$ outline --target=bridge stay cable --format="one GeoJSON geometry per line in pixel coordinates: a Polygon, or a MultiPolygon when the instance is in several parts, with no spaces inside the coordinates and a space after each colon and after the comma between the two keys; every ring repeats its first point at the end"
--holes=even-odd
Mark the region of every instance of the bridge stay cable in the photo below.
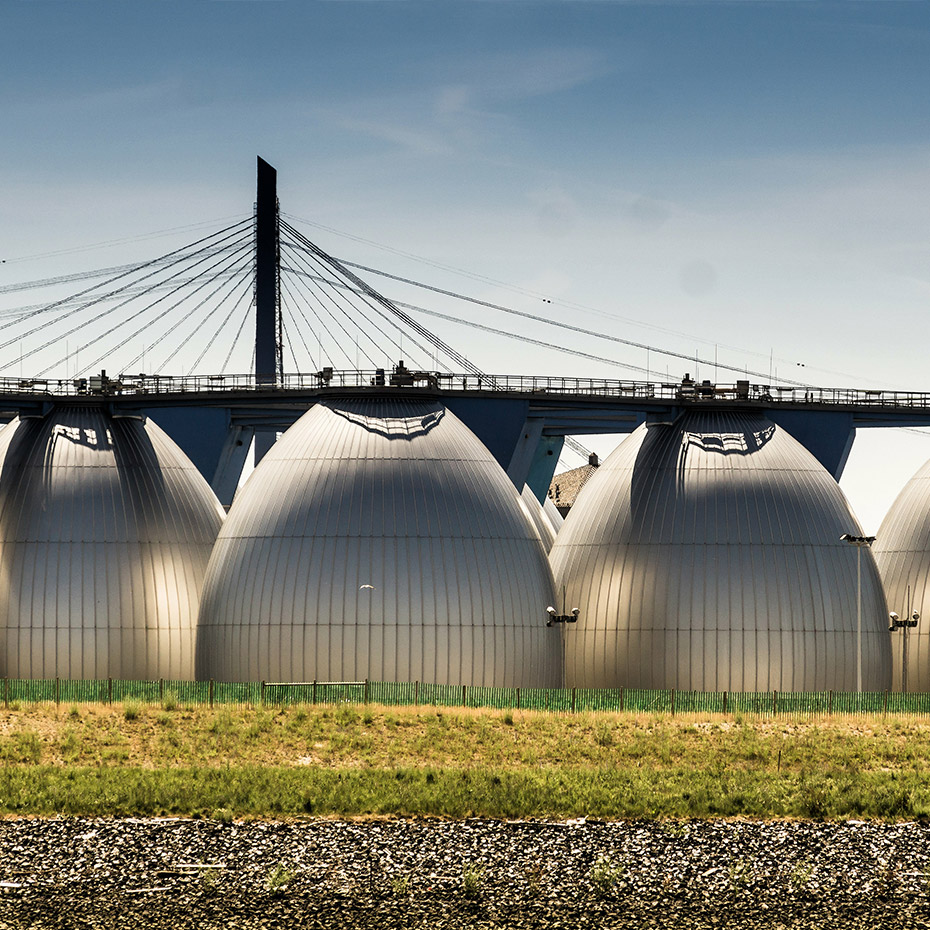
{"type": "Polygon", "coordinates": [[[391,300],[377,291],[338,260],[321,249],[305,236],[289,224],[282,220],[281,227],[286,230],[302,244],[333,270],[361,290],[370,298],[395,315],[437,349],[460,366],[461,370],[467,371],[475,376],[487,379],[493,386],[493,378],[487,375],[460,353],[424,327],[400,308],[391,300]]]}
{"type": "MultiPolygon", "coordinates": [[[[43,305],[21,318],[0,324],[0,331],[31,317],[55,310],[65,304],[71,304],[84,297],[138,272],[148,269],[154,269],[133,283],[138,284],[158,273],[158,265],[165,265],[170,267],[208,250],[209,245],[190,253],[194,247],[222,236],[218,242],[226,242],[242,231],[243,221],[232,226],[154,259],[127,267],[121,272],[80,292],[43,305]]],[[[99,295],[79,309],[84,309],[111,297],[122,294],[131,283],[99,295]]],[[[0,345],[0,349],[6,347],[9,343],[0,345]]],[[[54,324],[42,324],[43,327],[54,324]]]]}
{"type": "MultiPolygon", "coordinates": [[[[151,310],[164,301],[181,292],[187,283],[173,281],[183,272],[177,272],[169,276],[165,283],[173,282],[171,289],[165,294],[128,316],[121,319],[107,330],[80,346],[77,351],[82,352],[151,310]]],[[[248,248],[248,243],[244,243],[231,255],[224,255],[210,266],[200,271],[201,282],[192,292],[185,294],[162,313],[162,320],[191,296],[209,285],[215,280],[209,273],[219,267],[221,271],[235,265],[248,248]]],[[[22,357],[29,357],[38,353],[67,337],[109,316],[118,310],[126,307],[135,298],[129,298],[109,307],[89,320],[82,320],[70,329],[60,334],[31,350],[22,357]]],[[[134,334],[83,368],[90,369],[147,328],[150,321],[146,321],[134,334]]],[[[57,360],[40,373],[46,373],[66,360],[68,356],[57,360]]],[[[205,261],[209,261],[211,256],[204,256],[194,263],[193,268],[205,261]]],[[[0,367],[1,372],[16,362],[11,362],[0,367]]],[[[164,333],[157,342],[164,338],[164,333]]]]}
{"type": "MultiPolygon", "coordinates": [[[[0,344],[0,351],[9,346],[41,331],[46,331],[74,315],[115,297],[121,297],[128,285],[96,296],[85,303],[75,311],[70,310],[51,321],[46,321],[0,344]]],[[[118,303],[109,307],[90,320],[83,320],[66,332],[57,334],[54,338],[34,349],[22,357],[30,357],[61,340],[128,305],[139,294],[123,299],[118,303]]],[[[199,250],[193,253],[174,260],[169,267],[173,266],[186,259],[199,256],[198,260],[188,267],[169,276],[162,283],[174,282],[184,272],[190,272],[204,261],[208,261],[210,256],[201,255],[204,250],[199,250]]],[[[66,298],[61,301],[56,301],[45,309],[58,308],[66,298]]],[[[158,273],[157,269],[143,276],[141,280],[145,280],[158,273]]],[[[0,371],[8,368],[16,362],[12,361],[0,367],[0,371]]],[[[158,303],[175,292],[171,292],[154,302],[158,303]]],[[[149,268],[153,262],[147,262],[139,268],[149,268]]],[[[81,295],[85,296],[93,289],[89,289],[81,295]]],[[[2,329],[11,324],[5,324],[0,327],[2,329]]],[[[248,245],[240,246],[240,250],[248,245]]],[[[111,282],[105,282],[101,287],[111,282]]]]}
{"type": "MultiPolygon", "coordinates": [[[[365,329],[358,324],[349,311],[357,308],[345,301],[339,301],[342,296],[337,289],[320,287],[313,283],[315,293],[311,300],[311,304],[315,299],[316,303],[342,331],[350,342],[355,345],[357,352],[362,351],[372,367],[377,367],[377,363],[366,349],[361,349],[359,338],[360,333],[377,351],[377,345],[365,329]],[[349,327],[355,330],[354,336],[349,327]]],[[[358,370],[358,362],[353,363],[349,357],[349,367],[358,370]]],[[[305,282],[298,282],[299,286],[305,282]]]]}
{"type": "MultiPolygon", "coordinates": [[[[298,336],[303,344],[311,365],[311,369],[319,371],[324,367],[324,360],[328,361],[332,367],[332,360],[323,348],[321,336],[314,330],[313,324],[299,308],[300,302],[291,291],[286,278],[282,273],[281,284],[281,303],[293,320],[298,336]],[[296,315],[298,311],[309,330],[311,337],[316,340],[319,354],[315,357],[304,336],[303,328],[297,324],[296,315]],[[298,308],[295,312],[294,308],[298,308]]],[[[317,325],[322,329],[326,329],[317,317],[317,325]]],[[[300,370],[299,365],[296,370],[300,370]]]]}
{"type": "MultiPolygon", "coordinates": [[[[317,272],[325,269],[317,259],[302,246],[294,247],[293,243],[288,243],[291,257],[302,264],[305,270],[288,269],[306,279],[303,284],[327,285],[326,296],[335,302],[335,298],[347,291],[360,298],[363,305],[400,333],[401,340],[406,334],[409,341],[417,345],[427,358],[431,355],[427,349],[400,326],[395,317],[387,313],[376,303],[370,300],[367,294],[337,279],[327,278],[317,272]],[[308,264],[309,260],[315,260],[315,267],[308,264]]],[[[359,306],[345,302],[356,311],[369,325],[373,327],[403,355],[405,349],[359,306]]],[[[363,330],[378,350],[384,348],[376,344],[366,329],[363,330]]],[[[322,293],[323,289],[314,287],[316,293],[322,293]]]]}
{"type": "MultiPolygon", "coordinates": [[[[574,332],[671,357],[740,373],[750,374],[765,381],[769,381],[769,374],[749,369],[744,366],[734,366],[715,360],[702,358],[696,355],[682,353],[588,329],[517,309],[471,297],[450,290],[427,284],[352,262],[344,262],[347,266],[357,268],[368,273],[376,274],[392,280],[480,306],[574,332]]],[[[801,387],[812,386],[804,382],[782,378],[781,382],[801,387]]]]}
{"type": "MultiPolygon", "coordinates": [[[[346,358],[350,368],[352,367],[351,361],[328,324],[316,309],[318,302],[312,293],[305,302],[329,340],[329,344],[346,358]]],[[[336,367],[334,360],[333,353],[329,347],[324,352],[321,346],[321,355],[325,357],[332,367],[336,367]]],[[[332,314],[324,307],[320,306],[320,310],[325,313],[334,323],[339,322],[334,320],[332,314]]],[[[295,307],[301,308],[302,302],[292,295],[295,307]]],[[[282,275],[282,289],[287,287],[284,277],[282,275]]],[[[303,284],[297,279],[294,284],[299,287],[303,284]]],[[[288,287],[287,294],[291,293],[288,287]]],[[[298,310],[302,315],[304,311],[298,310]]]]}
{"type": "Polygon", "coordinates": [[[245,329],[246,323],[252,318],[254,307],[254,292],[252,299],[241,319],[239,327],[225,356],[221,371],[226,372],[236,347],[240,340],[245,329]]]}
{"type": "MultiPolygon", "coordinates": [[[[245,270],[240,275],[238,279],[234,280],[227,293],[219,300],[211,311],[199,321],[192,331],[182,340],[175,347],[167,357],[153,370],[152,374],[160,374],[170,363],[193,339],[220,310],[223,306],[227,299],[231,298],[237,287],[245,283],[247,288],[251,288],[252,284],[250,270],[245,270]]],[[[179,326],[188,320],[220,291],[225,284],[221,283],[218,287],[189,310],[177,325],[179,326]]],[[[189,366],[189,370],[193,370],[193,366],[189,366]]]]}
{"type": "MultiPolygon", "coordinates": [[[[121,368],[125,371],[129,369],[141,358],[162,342],[170,334],[174,334],[178,326],[194,312],[202,307],[230,282],[229,272],[241,275],[243,271],[241,263],[236,267],[230,269],[228,266],[220,269],[217,273],[203,279],[200,285],[190,292],[182,293],[181,298],[162,311],[158,321],[164,324],[172,313],[202,289],[219,280],[220,284],[215,289],[200,300],[193,309],[178,322],[166,328],[156,339],[148,342],[142,352],[121,368]]],[[[83,365],[82,372],[91,371],[99,364],[148,330],[152,321],[145,315],[162,300],[182,292],[183,283],[178,285],[157,301],[143,307],[78,349],[80,353],[140,317],[146,316],[140,325],[120,342],[110,347],[91,362],[83,365]]],[[[235,287],[236,279],[232,278],[232,286],[235,287]]],[[[160,369],[156,369],[153,373],[159,373],[160,369]]]]}
{"type": "MultiPolygon", "coordinates": [[[[362,349],[359,334],[374,345],[374,341],[357,324],[353,317],[337,299],[338,292],[320,289],[317,299],[320,307],[343,333],[350,343],[355,346],[357,352],[364,354],[371,367],[377,367],[377,363],[369,353],[367,347],[362,349]],[[349,327],[355,328],[355,334],[351,331],[349,327]],[[348,321],[348,327],[341,317],[348,321]]],[[[348,360],[350,368],[360,371],[357,360],[353,362],[345,347],[338,346],[348,360]]]]}
{"type": "MultiPolygon", "coordinates": [[[[197,371],[198,367],[206,355],[226,328],[234,314],[243,304],[252,291],[252,283],[251,276],[247,274],[240,277],[240,286],[243,282],[245,285],[239,297],[232,305],[230,309],[199,354],[189,367],[190,372],[197,371]]],[[[143,356],[139,354],[126,366],[130,368],[143,356]]]]}
{"type": "MultiPolygon", "coordinates": [[[[406,335],[407,339],[417,345],[427,359],[431,356],[429,350],[403,329],[398,323],[396,317],[386,313],[378,305],[367,299],[367,295],[343,282],[324,277],[308,264],[306,250],[301,248],[298,253],[291,254],[293,258],[303,265],[303,269],[282,266],[282,271],[286,270],[305,279],[302,284],[313,287],[320,300],[335,301],[343,292],[348,291],[360,298],[363,305],[392,328],[398,331],[402,338],[406,335]],[[316,285],[329,285],[325,289],[316,285]]],[[[360,306],[345,302],[353,309],[372,327],[403,355],[404,347],[360,306]]],[[[371,336],[367,328],[361,329],[377,349],[382,349],[371,336]]]]}

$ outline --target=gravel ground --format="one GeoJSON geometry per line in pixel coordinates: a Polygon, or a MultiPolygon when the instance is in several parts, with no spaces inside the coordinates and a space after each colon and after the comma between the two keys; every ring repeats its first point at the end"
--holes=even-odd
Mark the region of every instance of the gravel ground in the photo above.
{"type": "Polygon", "coordinates": [[[399,820],[371,822],[323,821],[240,823],[175,819],[59,819],[0,821],[0,928],[276,928],[280,927],[517,928],[674,927],[684,930],[707,928],[930,928],[930,826],[918,824],[741,822],[532,822],[399,820]]]}

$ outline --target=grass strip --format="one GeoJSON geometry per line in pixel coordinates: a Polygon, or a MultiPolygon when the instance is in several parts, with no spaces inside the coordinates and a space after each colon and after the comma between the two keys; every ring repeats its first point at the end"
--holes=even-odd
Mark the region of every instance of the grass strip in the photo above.
{"type": "Polygon", "coordinates": [[[759,817],[916,819],[930,817],[930,781],[916,773],[777,774],[749,771],[722,774],[670,769],[664,771],[543,768],[535,771],[401,768],[347,771],[328,769],[259,766],[171,768],[105,767],[5,766],[0,771],[0,812],[10,815],[163,816],[243,817],[404,815],[409,816],[524,818],[532,817],[671,818],[738,816],[759,817]]]}

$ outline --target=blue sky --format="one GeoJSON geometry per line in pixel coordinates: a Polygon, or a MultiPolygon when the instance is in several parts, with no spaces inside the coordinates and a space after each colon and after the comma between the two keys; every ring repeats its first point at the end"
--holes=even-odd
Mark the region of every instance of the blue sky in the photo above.
{"type": "MultiPolygon", "coordinates": [[[[706,355],[818,384],[930,389],[923,362],[930,275],[930,11],[922,2],[657,3],[390,2],[378,3],[8,3],[0,6],[0,102],[3,185],[0,213],[0,284],[150,257],[197,236],[189,231],[129,242],[144,234],[249,214],[254,194],[254,158],[259,153],[277,167],[283,210],[318,225],[304,227],[324,248],[341,256],[519,309],[544,313],[636,340],[706,355]],[[465,278],[417,259],[467,270],[500,283],[465,278]],[[108,248],[68,251],[106,241],[108,248]]],[[[872,530],[902,483],[930,453],[930,440],[911,432],[862,431],[843,484],[867,528],[872,530]]],[[[580,370],[575,359],[449,326],[439,333],[488,371],[567,374],[580,370]]],[[[665,362],[617,349],[623,361],[662,368],[665,362]]],[[[616,378],[617,369],[583,362],[584,373],[616,378]]],[[[513,329],[513,321],[475,313],[488,324],[513,329]]],[[[607,355],[616,350],[578,340],[576,347],[607,355]]],[[[678,378],[684,366],[671,359],[667,373],[678,378]]]]}

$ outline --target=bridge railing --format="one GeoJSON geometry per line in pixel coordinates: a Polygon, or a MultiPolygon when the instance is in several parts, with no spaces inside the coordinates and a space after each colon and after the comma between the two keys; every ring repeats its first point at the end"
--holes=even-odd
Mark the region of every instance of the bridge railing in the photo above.
{"type": "Polygon", "coordinates": [[[193,375],[181,376],[139,374],[110,377],[104,373],[86,378],[64,379],[0,378],[1,395],[53,398],[60,396],[122,396],[248,392],[301,392],[378,387],[421,388],[428,391],[483,392],[595,397],[654,401],[707,403],[740,401],[770,404],[814,405],[930,409],[930,393],[764,384],[740,381],[730,384],[692,381],[668,382],[549,376],[451,374],[433,371],[391,370],[336,370],[327,368],[315,373],[286,373],[277,385],[258,380],[254,374],[193,375]]]}

